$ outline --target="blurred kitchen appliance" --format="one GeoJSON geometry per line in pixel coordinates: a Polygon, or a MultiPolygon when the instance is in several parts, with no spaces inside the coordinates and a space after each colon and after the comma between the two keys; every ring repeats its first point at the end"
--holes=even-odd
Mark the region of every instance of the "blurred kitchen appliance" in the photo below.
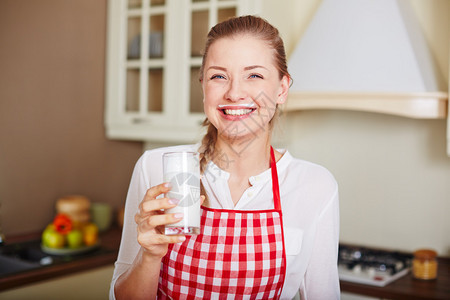
{"type": "Polygon", "coordinates": [[[412,264],[413,255],[404,253],[381,250],[370,249],[366,247],[339,245],[338,268],[339,276],[340,280],[375,286],[384,286],[405,275],[409,272],[412,264]]]}

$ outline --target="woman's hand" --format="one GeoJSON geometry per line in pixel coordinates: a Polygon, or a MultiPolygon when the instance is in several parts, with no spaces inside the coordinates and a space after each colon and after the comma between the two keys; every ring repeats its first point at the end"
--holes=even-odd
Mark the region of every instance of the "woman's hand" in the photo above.
{"type": "MultiPolygon", "coordinates": [[[[169,192],[170,188],[169,184],[165,183],[153,187],[149,189],[139,207],[139,211],[135,216],[135,221],[138,226],[138,241],[145,252],[156,258],[162,258],[167,252],[169,243],[177,243],[185,240],[185,236],[176,235],[174,236],[166,236],[164,233],[164,225],[175,223],[179,221],[183,218],[183,214],[165,214],[163,210],[175,207],[178,202],[173,199],[163,198],[155,199],[160,195],[169,192]]],[[[203,203],[205,197],[201,196],[200,202],[203,203]]]]}
{"type": "Polygon", "coordinates": [[[160,195],[169,192],[170,188],[169,184],[165,183],[150,188],[145,195],[143,200],[139,206],[139,210],[135,217],[135,221],[138,226],[138,241],[145,252],[156,258],[162,258],[167,252],[169,243],[177,243],[185,240],[185,236],[166,236],[164,233],[164,225],[175,223],[179,221],[183,218],[183,214],[165,214],[162,210],[175,207],[177,204],[176,200],[166,198],[166,197],[155,199],[160,195]]]}

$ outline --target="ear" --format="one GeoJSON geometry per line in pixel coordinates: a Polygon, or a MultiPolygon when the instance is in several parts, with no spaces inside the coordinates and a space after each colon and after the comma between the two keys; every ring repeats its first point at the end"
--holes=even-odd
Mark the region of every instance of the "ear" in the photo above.
{"type": "Polygon", "coordinates": [[[287,98],[289,89],[290,79],[288,76],[284,75],[281,80],[280,83],[279,93],[278,95],[277,104],[284,104],[287,98]]]}

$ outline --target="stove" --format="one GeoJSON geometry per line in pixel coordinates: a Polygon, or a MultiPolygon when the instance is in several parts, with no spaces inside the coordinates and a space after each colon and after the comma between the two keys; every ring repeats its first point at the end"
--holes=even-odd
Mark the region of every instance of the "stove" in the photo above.
{"type": "Polygon", "coordinates": [[[384,286],[407,274],[411,267],[413,255],[409,254],[382,250],[377,250],[364,247],[339,245],[338,268],[339,276],[340,280],[376,286],[384,286]]]}

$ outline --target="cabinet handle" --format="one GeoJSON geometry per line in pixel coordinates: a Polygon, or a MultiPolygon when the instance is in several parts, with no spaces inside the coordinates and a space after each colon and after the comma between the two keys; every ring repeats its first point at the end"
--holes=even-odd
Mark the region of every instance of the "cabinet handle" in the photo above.
{"type": "Polygon", "coordinates": [[[151,120],[137,117],[134,118],[132,118],[131,121],[133,124],[150,123],[151,123],[151,120]]]}

